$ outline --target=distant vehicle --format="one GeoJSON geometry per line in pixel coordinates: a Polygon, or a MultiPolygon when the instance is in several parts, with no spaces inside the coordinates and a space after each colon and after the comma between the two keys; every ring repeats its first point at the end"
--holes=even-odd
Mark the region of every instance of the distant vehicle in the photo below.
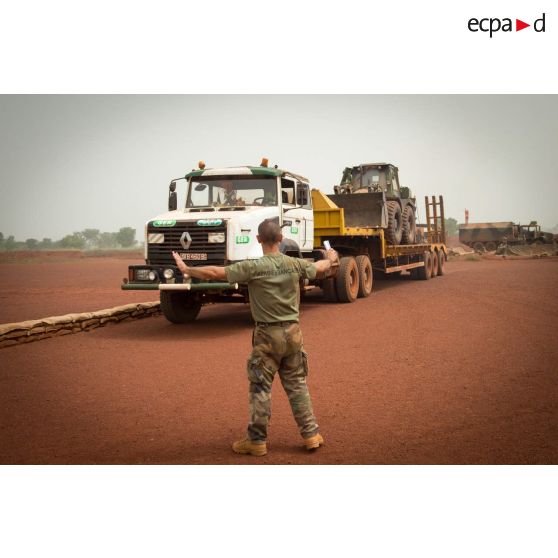
{"type": "Polygon", "coordinates": [[[543,232],[536,221],[532,221],[527,225],[522,225],[511,222],[498,222],[472,223],[460,225],[459,230],[459,238],[460,242],[472,248],[478,252],[491,251],[495,251],[500,244],[507,243],[508,245],[527,244],[552,244],[555,236],[551,233],[543,232]]]}

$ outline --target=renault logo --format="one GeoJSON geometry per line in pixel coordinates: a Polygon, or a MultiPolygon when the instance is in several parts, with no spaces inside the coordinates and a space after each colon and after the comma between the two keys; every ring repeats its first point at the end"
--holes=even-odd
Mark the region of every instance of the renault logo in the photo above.
{"type": "Polygon", "coordinates": [[[180,242],[182,246],[185,250],[188,250],[191,245],[192,241],[192,239],[188,232],[184,232],[180,238],[180,242]]]}

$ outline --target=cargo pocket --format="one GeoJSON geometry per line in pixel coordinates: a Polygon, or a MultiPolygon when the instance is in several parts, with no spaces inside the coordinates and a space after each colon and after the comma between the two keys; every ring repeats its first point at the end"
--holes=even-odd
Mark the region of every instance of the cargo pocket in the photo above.
{"type": "Polygon", "coordinates": [[[263,379],[263,366],[262,359],[258,357],[250,357],[247,362],[247,373],[249,382],[259,384],[261,384],[263,379]]]}
{"type": "Polygon", "coordinates": [[[303,374],[305,377],[308,376],[308,355],[306,351],[302,349],[301,352],[303,374]]]}

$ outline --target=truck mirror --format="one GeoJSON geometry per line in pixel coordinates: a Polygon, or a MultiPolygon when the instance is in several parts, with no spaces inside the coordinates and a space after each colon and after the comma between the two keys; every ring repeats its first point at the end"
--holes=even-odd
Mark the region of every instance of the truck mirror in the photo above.
{"type": "Polygon", "coordinates": [[[302,206],[303,206],[307,205],[308,201],[308,186],[306,185],[299,185],[299,186],[297,190],[297,205],[302,206]]]}
{"type": "Polygon", "coordinates": [[[170,193],[169,191],[168,205],[168,209],[169,211],[173,211],[177,209],[177,194],[175,191],[171,191],[170,193]]]}
{"type": "Polygon", "coordinates": [[[177,209],[177,194],[175,190],[176,190],[176,182],[172,181],[169,186],[168,211],[172,211],[177,209]]]}

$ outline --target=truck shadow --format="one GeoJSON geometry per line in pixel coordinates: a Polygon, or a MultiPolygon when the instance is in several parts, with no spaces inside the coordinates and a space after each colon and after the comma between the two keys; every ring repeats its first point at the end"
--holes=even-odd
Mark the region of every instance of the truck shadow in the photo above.
{"type": "MultiPolygon", "coordinates": [[[[107,332],[111,339],[157,341],[208,339],[217,337],[222,338],[236,336],[241,332],[244,336],[247,332],[251,333],[254,327],[254,322],[248,305],[241,306],[234,304],[217,304],[202,308],[196,320],[186,324],[173,324],[169,322],[161,315],[127,323],[129,327],[115,326],[104,328],[98,328],[98,333],[107,332]],[[137,332],[141,327],[141,333],[137,332]]],[[[313,310],[312,306],[305,307],[303,303],[300,310],[306,315],[311,314],[313,310]]]]}
{"type": "MultiPolygon", "coordinates": [[[[408,284],[414,281],[409,274],[403,274],[400,276],[387,276],[386,278],[380,279],[374,278],[372,296],[376,293],[384,291],[396,286],[400,286],[403,284],[408,284]]],[[[324,299],[322,292],[319,288],[314,290],[310,291],[302,298],[301,309],[308,307],[310,308],[313,306],[339,304],[339,302],[333,302],[324,299]]]]}

